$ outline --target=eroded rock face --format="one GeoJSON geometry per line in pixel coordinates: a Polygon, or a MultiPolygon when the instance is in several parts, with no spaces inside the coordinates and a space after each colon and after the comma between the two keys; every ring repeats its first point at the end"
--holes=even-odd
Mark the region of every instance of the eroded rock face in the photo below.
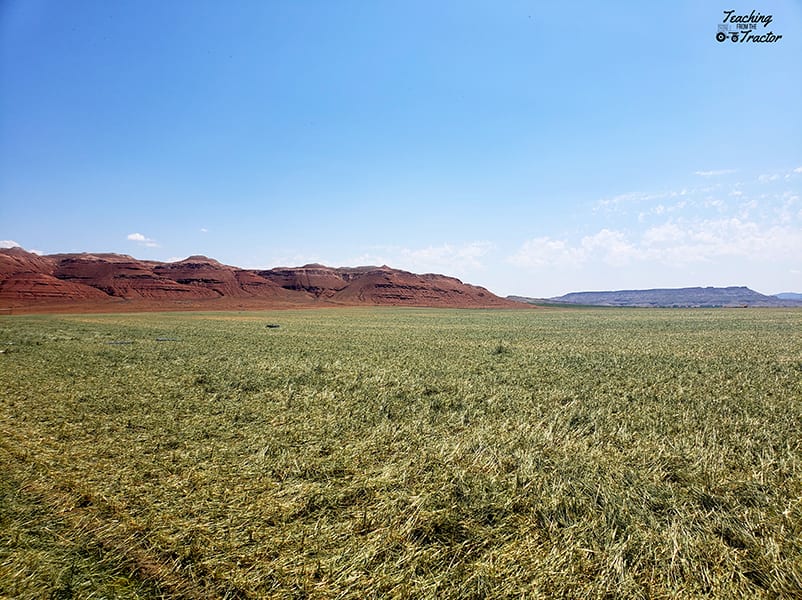
{"type": "Polygon", "coordinates": [[[234,275],[239,287],[253,297],[264,298],[275,298],[289,299],[293,298],[294,294],[282,288],[273,282],[258,275],[256,272],[247,270],[235,270],[234,275]]]}
{"type": "Polygon", "coordinates": [[[273,282],[285,289],[305,292],[315,297],[331,298],[336,292],[347,287],[348,281],[335,269],[316,264],[312,264],[293,268],[278,268],[265,271],[258,271],[260,276],[273,282]]]}
{"type": "Polygon", "coordinates": [[[211,290],[221,296],[241,297],[249,295],[240,285],[233,268],[225,266],[215,260],[202,256],[192,256],[184,260],[172,263],[160,264],[153,268],[153,272],[159,276],[172,280],[182,285],[193,286],[197,288],[211,290]]]}
{"type": "Polygon", "coordinates": [[[18,273],[40,273],[51,274],[57,262],[48,257],[44,257],[33,253],[30,253],[19,247],[4,249],[0,249],[0,279],[6,276],[18,273]]]}
{"type": "Polygon", "coordinates": [[[333,297],[339,300],[349,300],[367,304],[452,307],[514,307],[517,303],[498,297],[483,288],[466,284],[455,278],[433,274],[420,275],[387,268],[379,268],[366,272],[360,273],[349,286],[333,297]]]}
{"type": "Polygon", "coordinates": [[[140,298],[145,299],[165,300],[193,298],[214,298],[220,295],[209,287],[187,285],[156,273],[155,266],[159,264],[140,261],[126,255],[105,254],[101,255],[82,254],[78,255],[63,255],[54,272],[55,277],[62,280],[88,285],[105,293],[109,296],[130,299],[140,298]]]}
{"type": "Polygon", "coordinates": [[[281,268],[258,272],[260,275],[277,283],[286,289],[302,291],[314,296],[346,304],[363,304],[456,307],[519,307],[519,303],[500,298],[483,288],[466,284],[455,278],[434,274],[420,275],[387,267],[331,268],[314,264],[296,268],[281,268]]]}
{"type": "Polygon", "coordinates": [[[171,263],[138,260],[128,255],[110,254],[61,254],[39,256],[14,247],[0,250],[0,299],[10,306],[42,301],[100,302],[125,300],[132,309],[137,306],[136,301],[148,302],[147,308],[158,308],[161,301],[166,309],[175,301],[219,301],[215,306],[225,308],[246,306],[236,302],[259,302],[258,307],[327,304],[352,305],[358,304],[457,307],[521,307],[519,303],[497,297],[483,288],[465,284],[455,278],[433,274],[419,275],[386,267],[332,268],[317,264],[266,270],[246,270],[226,265],[205,256],[192,256],[184,260],[171,263]]]}
{"type": "Polygon", "coordinates": [[[20,248],[0,249],[0,300],[8,303],[95,300],[105,298],[106,294],[90,286],[60,280],[52,275],[58,263],[54,259],[27,252],[20,248]]]}

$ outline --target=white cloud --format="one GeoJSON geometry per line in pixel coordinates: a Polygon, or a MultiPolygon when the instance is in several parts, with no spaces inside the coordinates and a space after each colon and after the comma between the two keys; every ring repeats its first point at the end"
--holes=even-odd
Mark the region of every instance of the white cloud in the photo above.
{"type": "Polygon", "coordinates": [[[658,226],[652,227],[645,231],[642,237],[642,242],[648,246],[656,246],[660,244],[676,243],[682,240],[685,236],[684,231],[674,223],[670,221],[658,226]]]}
{"type": "Polygon", "coordinates": [[[458,265],[463,267],[482,268],[481,258],[494,246],[488,242],[474,242],[457,246],[446,244],[439,246],[431,246],[420,249],[402,249],[402,255],[417,264],[444,265],[442,266],[458,265]]]}
{"type": "Polygon", "coordinates": [[[785,224],[793,222],[794,218],[794,212],[796,211],[798,216],[802,217],[802,209],[797,211],[796,206],[800,201],[800,196],[791,192],[788,192],[783,195],[783,204],[776,211],[776,217],[779,222],[785,224]]]}
{"type": "MultiPolygon", "coordinates": [[[[750,284],[757,289],[790,288],[795,286],[784,281],[790,269],[798,267],[802,253],[802,194],[797,186],[802,170],[801,166],[794,169],[767,170],[759,179],[757,174],[744,181],[708,179],[704,185],[659,192],[644,191],[611,196],[600,200],[592,207],[596,217],[584,235],[544,236],[527,239],[507,255],[507,264],[538,275],[532,279],[547,285],[558,281],[567,289],[587,288],[590,284],[602,289],[614,286],[643,287],[644,283],[659,287],[669,282],[682,285],[750,284]],[[784,190],[774,186],[782,182],[784,190]]],[[[714,172],[700,171],[698,176],[713,177],[714,172]]]]}
{"type": "MultiPolygon", "coordinates": [[[[8,249],[9,248],[18,248],[22,249],[22,246],[16,242],[12,240],[0,240],[0,248],[8,249]]],[[[42,256],[44,253],[40,250],[35,249],[31,249],[26,251],[30,252],[30,253],[42,256]]]]}
{"type": "Polygon", "coordinates": [[[578,244],[572,245],[569,241],[544,237],[535,238],[525,242],[517,253],[508,258],[508,262],[523,267],[535,268],[550,267],[577,267],[586,263],[600,261],[610,265],[621,266],[636,257],[636,249],[627,239],[623,232],[606,229],[602,229],[597,233],[583,237],[578,244]]]}
{"type": "Polygon", "coordinates": [[[604,229],[583,238],[576,244],[566,240],[541,237],[524,242],[518,252],[508,258],[509,263],[532,269],[576,267],[598,264],[619,267],[634,263],[651,263],[664,266],[680,267],[694,263],[704,263],[724,259],[782,261],[794,256],[802,256],[802,229],[788,224],[769,224],[732,217],[691,221],[671,221],[646,229],[642,234],[628,235],[624,232],[604,229]]]}
{"type": "Polygon", "coordinates": [[[546,236],[532,239],[525,242],[516,254],[508,258],[508,262],[522,267],[535,268],[556,266],[561,267],[577,266],[584,262],[584,258],[581,248],[571,247],[568,242],[546,236]]]}
{"type": "Polygon", "coordinates": [[[802,229],[791,226],[748,221],[735,217],[717,220],[701,222],[690,229],[691,234],[703,245],[698,249],[708,256],[721,256],[738,257],[746,259],[782,260],[795,256],[802,256],[802,229]]]}
{"type": "Polygon", "coordinates": [[[207,233],[208,231],[208,229],[204,227],[203,227],[198,230],[202,233],[207,233]]]}
{"type": "Polygon", "coordinates": [[[646,257],[651,257],[661,262],[674,265],[725,258],[772,260],[782,260],[790,256],[802,256],[802,230],[786,225],[768,224],[731,217],[722,219],[706,220],[689,223],[678,229],[683,234],[672,243],[660,247],[653,242],[654,236],[647,238],[648,230],[644,236],[645,243],[643,247],[646,257]]]}
{"type": "Polygon", "coordinates": [[[802,166],[789,170],[785,175],[785,179],[787,180],[795,177],[800,174],[802,174],[802,166]]]}
{"type": "Polygon", "coordinates": [[[586,236],[581,240],[580,255],[586,260],[600,259],[607,264],[615,266],[621,266],[626,264],[631,260],[637,257],[637,249],[627,239],[624,233],[607,229],[603,229],[594,235],[586,236]]]}
{"type": "Polygon", "coordinates": [[[128,241],[133,241],[147,247],[159,247],[159,245],[156,241],[152,239],[147,237],[140,233],[132,233],[127,236],[128,241]]]}
{"type": "Polygon", "coordinates": [[[721,169],[719,170],[697,171],[695,173],[697,176],[708,177],[718,176],[735,173],[737,171],[734,169],[721,169]]]}

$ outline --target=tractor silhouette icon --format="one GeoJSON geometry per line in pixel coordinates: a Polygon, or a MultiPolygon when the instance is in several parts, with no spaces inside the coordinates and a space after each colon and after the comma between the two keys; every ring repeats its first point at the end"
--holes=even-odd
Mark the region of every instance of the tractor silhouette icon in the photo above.
{"type": "Polygon", "coordinates": [[[719,24],[718,29],[719,29],[716,35],[717,42],[723,42],[729,37],[733,43],[738,42],[739,38],[739,31],[731,29],[729,25],[723,24],[719,24]]]}

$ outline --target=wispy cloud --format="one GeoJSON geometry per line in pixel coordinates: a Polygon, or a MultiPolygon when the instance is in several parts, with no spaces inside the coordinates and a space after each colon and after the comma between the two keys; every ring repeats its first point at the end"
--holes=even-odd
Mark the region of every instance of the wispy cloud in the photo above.
{"type": "Polygon", "coordinates": [[[795,178],[802,173],[802,166],[791,169],[779,170],[774,172],[761,174],[757,178],[758,182],[763,183],[767,183],[783,179],[787,180],[795,178]]]}
{"type": "Polygon", "coordinates": [[[603,198],[596,203],[595,210],[601,209],[607,211],[619,211],[624,207],[651,203],[657,201],[663,202],[667,200],[683,198],[696,194],[709,192],[716,188],[717,185],[700,188],[683,188],[676,190],[672,190],[661,192],[632,192],[621,194],[607,198],[603,198]]]}
{"type": "Polygon", "coordinates": [[[7,248],[22,247],[18,243],[12,240],[0,240],[0,248],[9,249],[7,248]]]}
{"type": "Polygon", "coordinates": [[[449,266],[456,265],[464,267],[482,268],[481,258],[486,255],[493,246],[490,242],[473,242],[468,244],[458,245],[445,244],[438,246],[431,246],[419,249],[402,249],[401,254],[417,264],[425,264],[449,266]]]}
{"type": "Polygon", "coordinates": [[[780,179],[780,174],[776,173],[771,174],[762,174],[758,176],[758,181],[762,183],[766,183],[780,179]]]}
{"type": "Polygon", "coordinates": [[[459,276],[464,276],[473,271],[481,270],[485,268],[484,258],[495,248],[494,244],[484,241],[477,241],[461,244],[450,244],[432,245],[420,248],[414,248],[394,246],[387,246],[375,247],[364,253],[349,260],[350,264],[359,265],[372,264],[376,265],[385,264],[417,273],[436,272],[459,276]]]}
{"type": "Polygon", "coordinates": [[[785,179],[787,180],[797,176],[797,175],[802,174],[802,166],[795,168],[788,171],[785,175],[785,179]]]}
{"type": "Polygon", "coordinates": [[[159,246],[158,242],[152,239],[147,237],[140,233],[132,233],[127,236],[128,241],[133,241],[143,246],[148,247],[154,248],[159,246]]]}
{"type": "Polygon", "coordinates": [[[654,193],[629,192],[602,199],[597,202],[597,207],[613,207],[622,204],[632,204],[664,199],[670,196],[672,192],[654,193]]]}
{"type": "Polygon", "coordinates": [[[521,267],[533,268],[552,267],[575,267],[585,262],[585,257],[580,248],[573,246],[568,241],[545,236],[528,240],[524,243],[517,253],[508,258],[508,262],[521,267]]]}
{"type": "Polygon", "coordinates": [[[688,204],[688,200],[682,200],[671,204],[665,205],[661,203],[653,207],[649,210],[640,212],[638,216],[639,222],[643,222],[647,217],[654,216],[661,216],[665,214],[673,213],[684,210],[688,204]]]}
{"type": "Polygon", "coordinates": [[[713,177],[736,173],[736,169],[721,169],[719,170],[696,171],[694,175],[705,177],[713,177]]]}

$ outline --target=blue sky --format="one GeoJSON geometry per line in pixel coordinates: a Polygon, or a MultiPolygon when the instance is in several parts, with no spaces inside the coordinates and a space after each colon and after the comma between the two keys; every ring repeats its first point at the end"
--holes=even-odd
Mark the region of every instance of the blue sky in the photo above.
{"type": "Polygon", "coordinates": [[[548,296],[579,290],[745,284],[764,293],[802,290],[802,3],[795,1],[735,2],[576,2],[204,1],[4,0],[0,5],[0,243],[42,252],[110,251],[167,261],[201,253],[243,267],[273,267],[318,262],[334,266],[381,263],[418,272],[442,272],[505,294],[548,296]],[[715,36],[727,10],[773,16],[755,32],[782,35],[775,43],[717,43],[715,36]]]}

